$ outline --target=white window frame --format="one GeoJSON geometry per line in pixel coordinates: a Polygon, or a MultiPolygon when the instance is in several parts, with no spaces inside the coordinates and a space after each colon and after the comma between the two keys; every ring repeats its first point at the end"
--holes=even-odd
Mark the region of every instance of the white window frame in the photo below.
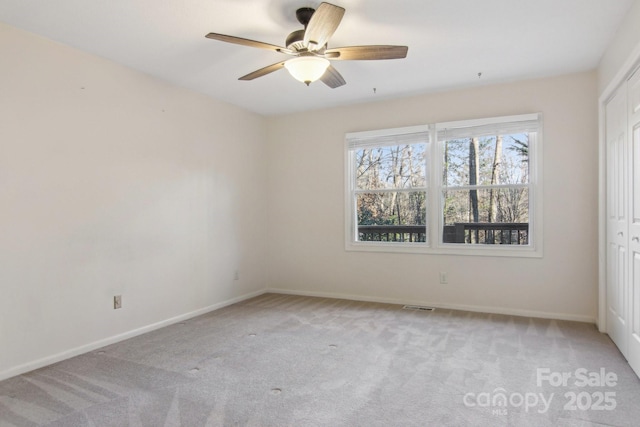
{"type": "Polygon", "coordinates": [[[543,257],[542,206],[543,183],[542,176],[542,145],[543,130],[542,115],[538,113],[529,114],[447,122],[400,128],[348,133],[345,136],[345,250],[350,251],[462,255],[518,257],[543,257]],[[443,171],[442,156],[442,144],[438,139],[438,131],[447,128],[458,128],[485,126],[496,126],[503,123],[509,124],[537,120],[538,124],[536,136],[529,141],[529,245],[495,245],[473,244],[443,243],[442,238],[443,223],[442,176],[443,171]],[[357,241],[357,213],[355,207],[355,199],[356,189],[354,165],[355,150],[350,148],[349,142],[358,139],[377,138],[384,139],[392,136],[429,131],[429,142],[427,146],[427,169],[426,210],[427,214],[426,241],[414,243],[357,241]]]}

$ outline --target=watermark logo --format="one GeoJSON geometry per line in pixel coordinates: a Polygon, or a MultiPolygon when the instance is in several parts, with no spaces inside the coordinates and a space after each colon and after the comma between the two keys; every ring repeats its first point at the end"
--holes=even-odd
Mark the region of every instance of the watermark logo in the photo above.
{"type": "MultiPolygon", "coordinates": [[[[536,387],[571,388],[572,390],[557,394],[564,410],[571,411],[613,411],[617,405],[615,391],[607,390],[617,386],[618,375],[601,367],[599,371],[590,371],[584,368],[580,368],[573,371],[553,371],[549,368],[538,368],[536,372],[536,387]]],[[[519,408],[527,413],[534,411],[543,414],[548,412],[556,396],[555,392],[546,393],[540,392],[509,392],[503,388],[496,388],[492,392],[466,393],[463,398],[464,406],[471,408],[490,408],[493,415],[502,416],[507,415],[509,408],[519,408]]]]}
{"type": "Polygon", "coordinates": [[[612,388],[617,386],[618,377],[616,373],[612,372],[602,368],[598,371],[590,371],[584,368],[580,368],[573,371],[552,371],[548,368],[537,368],[536,383],[538,387],[542,387],[546,385],[553,387],[567,387],[572,386],[586,390],[577,392],[572,390],[564,393],[565,403],[563,409],[565,410],[574,411],[578,410],[583,411],[591,410],[598,411],[611,411],[615,409],[617,404],[615,391],[603,390],[605,388],[612,388]]]}
{"type": "Polygon", "coordinates": [[[518,408],[523,407],[526,413],[535,409],[538,413],[545,413],[548,411],[554,396],[554,392],[547,396],[542,393],[535,393],[531,392],[523,393],[508,393],[504,388],[497,388],[492,392],[468,393],[462,398],[466,407],[477,407],[492,408],[493,415],[507,415],[507,408],[518,408]]]}

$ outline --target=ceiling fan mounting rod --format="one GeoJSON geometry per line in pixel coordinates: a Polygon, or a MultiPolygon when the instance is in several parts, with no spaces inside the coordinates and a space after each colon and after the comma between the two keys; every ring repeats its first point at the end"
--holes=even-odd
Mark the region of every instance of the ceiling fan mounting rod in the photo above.
{"type": "Polygon", "coordinates": [[[297,9],[296,13],[296,17],[297,19],[304,27],[306,29],[309,22],[311,18],[315,11],[315,9],[307,7],[305,7],[297,9]]]}

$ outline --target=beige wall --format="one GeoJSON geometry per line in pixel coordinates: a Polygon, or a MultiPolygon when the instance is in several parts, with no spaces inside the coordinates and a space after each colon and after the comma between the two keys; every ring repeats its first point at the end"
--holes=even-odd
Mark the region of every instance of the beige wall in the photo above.
{"type": "Polygon", "coordinates": [[[286,116],[269,120],[269,266],[268,287],[290,292],[438,305],[508,313],[516,313],[594,321],[597,302],[597,154],[597,84],[595,71],[558,77],[456,91],[286,116]],[[542,111],[544,118],[544,258],[537,259],[351,252],[344,251],[344,133],[436,122],[518,114],[542,111]],[[448,271],[449,285],[439,285],[439,271],[448,271]]]}
{"type": "Polygon", "coordinates": [[[598,93],[601,94],[613,80],[635,49],[640,54],[640,20],[640,0],[635,0],[630,9],[627,13],[614,38],[602,58],[598,68],[598,93]]]}
{"type": "Polygon", "coordinates": [[[0,24],[0,56],[2,60],[0,86],[0,359],[0,379],[132,333],[179,316],[183,317],[264,289],[266,221],[261,211],[266,204],[265,118],[167,84],[121,66],[0,24]],[[122,294],[124,308],[113,311],[112,296],[122,294]],[[239,269],[239,281],[233,278],[239,269]]]}

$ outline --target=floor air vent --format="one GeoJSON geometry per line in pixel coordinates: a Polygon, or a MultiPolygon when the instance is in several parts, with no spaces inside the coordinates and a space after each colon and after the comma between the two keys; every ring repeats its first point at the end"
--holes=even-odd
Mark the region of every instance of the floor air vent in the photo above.
{"type": "Polygon", "coordinates": [[[405,305],[404,304],[403,309],[407,310],[422,311],[433,311],[436,309],[432,307],[421,306],[413,305],[405,305]]]}

